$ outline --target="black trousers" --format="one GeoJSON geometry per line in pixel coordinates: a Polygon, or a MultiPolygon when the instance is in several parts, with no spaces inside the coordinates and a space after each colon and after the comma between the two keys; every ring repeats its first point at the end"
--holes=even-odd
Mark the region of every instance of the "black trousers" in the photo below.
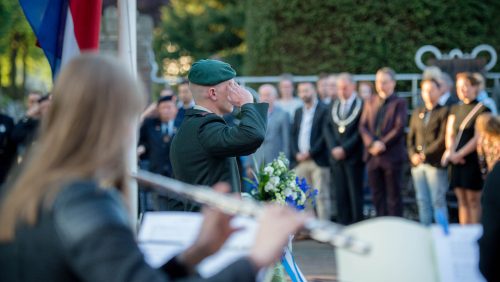
{"type": "Polygon", "coordinates": [[[369,184],[372,190],[372,198],[376,211],[377,216],[402,216],[402,207],[401,188],[403,165],[401,162],[393,163],[386,161],[382,161],[379,159],[372,159],[367,162],[368,178],[369,184]]]}
{"type": "Polygon", "coordinates": [[[338,223],[346,225],[354,223],[363,220],[363,183],[364,165],[362,162],[353,164],[342,161],[332,163],[331,168],[331,179],[332,191],[336,194],[337,208],[337,215],[338,223]]]}

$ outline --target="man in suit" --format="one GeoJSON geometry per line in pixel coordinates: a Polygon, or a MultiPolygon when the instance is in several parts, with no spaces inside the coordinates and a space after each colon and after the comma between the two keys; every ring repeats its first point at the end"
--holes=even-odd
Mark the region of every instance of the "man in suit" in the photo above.
{"type": "Polygon", "coordinates": [[[280,153],[285,153],[286,157],[289,157],[290,149],[290,119],[288,113],[275,104],[278,96],[276,88],[270,84],[265,84],[259,87],[258,91],[260,102],[267,103],[269,104],[266,136],[260,148],[255,152],[254,156],[258,165],[270,162],[278,157],[280,153]]]}
{"type": "Polygon", "coordinates": [[[193,108],[195,104],[193,98],[193,97],[189,89],[189,81],[185,79],[184,78],[178,86],[178,95],[179,99],[178,112],[176,118],[176,123],[180,125],[182,122],[184,118],[186,111],[193,108]]]}
{"type": "Polygon", "coordinates": [[[395,76],[395,72],[391,69],[386,67],[377,71],[375,80],[377,94],[371,97],[365,104],[359,126],[360,133],[365,147],[364,158],[367,164],[368,178],[372,190],[373,202],[376,210],[377,216],[383,216],[387,215],[398,216],[402,216],[401,181],[403,164],[406,159],[406,154],[404,133],[407,117],[407,108],[406,101],[396,95],[394,91],[396,83],[395,76]]]}
{"type": "Polygon", "coordinates": [[[0,113],[0,187],[4,182],[16,155],[16,147],[11,139],[11,135],[14,127],[13,119],[6,115],[0,113]]]}
{"type": "Polygon", "coordinates": [[[338,98],[330,106],[325,119],[324,134],[330,156],[331,180],[331,193],[336,195],[337,213],[338,222],[345,225],[357,222],[363,220],[363,175],[364,171],[363,154],[363,143],[358,130],[359,122],[362,112],[363,104],[362,99],[357,96],[354,90],[355,86],[352,76],[348,73],[342,73],[337,76],[338,98]]]}
{"type": "Polygon", "coordinates": [[[407,138],[407,145],[408,153],[412,167],[411,171],[416,194],[420,222],[425,225],[431,225],[433,217],[437,219],[437,213],[440,212],[447,217],[446,193],[449,187],[447,171],[441,165],[441,159],[445,149],[445,139],[446,123],[448,115],[448,107],[439,105],[439,99],[441,95],[439,83],[434,79],[427,79],[422,81],[421,86],[421,92],[423,101],[425,106],[415,109],[412,114],[410,121],[410,128],[407,138]]]}
{"type": "Polygon", "coordinates": [[[46,115],[51,105],[51,98],[50,94],[42,96],[34,104],[32,97],[36,97],[36,94],[32,96],[31,93],[28,100],[28,103],[30,106],[27,111],[25,116],[21,120],[17,122],[12,132],[11,138],[17,148],[17,153],[18,163],[21,162],[25,154],[29,149],[35,141],[37,134],[38,129],[40,126],[41,119],[46,115]]]}
{"type": "MultiPolygon", "coordinates": [[[[177,130],[178,126],[175,121],[177,113],[177,108],[174,96],[162,96],[157,103],[157,110],[158,116],[145,119],[141,126],[140,131],[138,153],[143,161],[147,163],[147,170],[172,178],[172,167],[169,154],[172,140],[177,130]]],[[[146,209],[163,210],[180,210],[182,205],[172,194],[167,197],[154,194],[152,201],[153,207],[146,207],[146,209]]],[[[145,197],[148,197],[146,193],[145,197]]]]}
{"type": "MultiPolygon", "coordinates": [[[[215,60],[200,60],[192,65],[188,78],[190,82],[189,87],[196,104],[193,109],[187,110],[185,118],[172,142],[170,156],[175,178],[187,183],[210,186],[221,181],[229,182],[233,192],[241,193],[241,184],[236,159],[239,156],[252,154],[259,148],[265,137],[266,130],[268,105],[264,103],[253,103],[253,96],[244,88],[238,85],[234,80],[236,73],[229,64],[215,60]],[[222,117],[223,114],[231,113],[234,107],[241,107],[239,126],[228,126],[222,117]]],[[[197,205],[189,205],[186,210],[199,210],[197,205]]]]}
{"type": "Polygon", "coordinates": [[[458,99],[455,95],[451,93],[451,89],[453,89],[453,81],[450,76],[446,73],[442,72],[440,76],[436,79],[439,84],[439,89],[441,93],[441,95],[438,102],[440,106],[444,106],[449,107],[453,105],[458,103],[458,99]]]}
{"type": "Polygon", "coordinates": [[[304,82],[298,84],[298,94],[304,105],[296,111],[292,128],[292,145],[291,150],[292,166],[295,165],[295,171],[299,177],[305,177],[309,185],[319,190],[318,198],[316,202],[316,211],[319,218],[329,220],[330,216],[329,174],[328,163],[328,154],[323,136],[322,129],[327,110],[327,107],[318,100],[314,85],[310,82],[304,82]]]}

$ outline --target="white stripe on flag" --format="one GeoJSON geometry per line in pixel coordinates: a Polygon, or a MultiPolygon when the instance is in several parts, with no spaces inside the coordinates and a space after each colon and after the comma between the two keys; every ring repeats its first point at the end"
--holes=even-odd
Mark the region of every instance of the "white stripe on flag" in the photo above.
{"type": "Polygon", "coordinates": [[[72,14],[69,8],[67,10],[67,14],[65,28],[63,46],[61,64],[61,68],[69,61],[74,57],[80,54],[80,49],[76,40],[75,34],[72,14]]]}

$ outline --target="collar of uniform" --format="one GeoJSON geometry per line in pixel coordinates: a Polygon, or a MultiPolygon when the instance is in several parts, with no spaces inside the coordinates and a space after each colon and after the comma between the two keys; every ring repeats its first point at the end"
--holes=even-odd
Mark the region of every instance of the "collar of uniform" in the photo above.
{"type": "Polygon", "coordinates": [[[213,112],[206,108],[202,106],[198,105],[194,105],[193,109],[207,112],[212,113],[213,113],[213,112]]]}

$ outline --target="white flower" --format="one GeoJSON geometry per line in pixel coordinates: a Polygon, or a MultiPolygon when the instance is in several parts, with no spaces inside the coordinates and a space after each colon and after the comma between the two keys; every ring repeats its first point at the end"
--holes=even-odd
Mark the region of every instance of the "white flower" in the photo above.
{"type": "Polygon", "coordinates": [[[267,193],[268,192],[275,190],[275,186],[270,182],[269,182],[265,185],[264,189],[267,193]]]}
{"type": "Polygon", "coordinates": [[[280,178],[276,176],[274,176],[270,178],[269,182],[275,185],[278,185],[280,182],[280,178]]]}
{"type": "Polygon", "coordinates": [[[268,166],[264,168],[264,172],[268,175],[272,175],[274,171],[273,167],[272,166],[268,166]]]}
{"type": "Polygon", "coordinates": [[[286,169],[286,167],[285,163],[281,160],[278,159],[277,164],[279,165],[277,166],[283,169],[286,169]]]}
{"type": "Polygon", "coordinates": [[[290,188],[286,188],[284,191],[285,198],[286,197],[288,197],[292,195],[293,193],[292,189],[290,188]]]}

